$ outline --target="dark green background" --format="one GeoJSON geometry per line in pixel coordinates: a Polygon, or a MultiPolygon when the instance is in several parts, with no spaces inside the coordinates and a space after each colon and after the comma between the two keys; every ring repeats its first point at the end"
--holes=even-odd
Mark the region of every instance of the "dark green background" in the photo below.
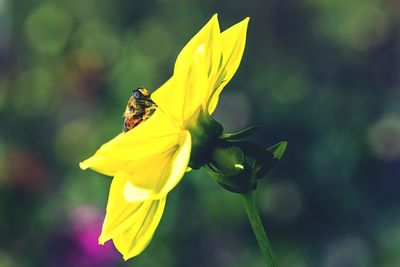
{"type": "Polygon", "coordinates": [[[78,162],[92,154],[101,145],[122,130],[122,112],[132,89],[143,84],[153,91],[171,75],[175,58],[183,46],[215,13],[219,13],[221,28],[225,29],[246,17],[251,17],[246,48],[240,68],[223,93],[215,117],[230,131],[258,124],[266,126],[253,139],[265,147],[282,140],[289,141],[287,153],[269,176],[260,182],[257,196],[263,219],[281,267],[400,267],[400,2],[395,0],[349,0],[189,1],[103,1],[90,0],[48,1],[0,0],[0,267],[48,266],[195,266],[263,266],[263,260],[248,222],[239,196],[225,191],[202,171],[192,172],[171,192],[163,218],[151,244],[143,254],[125,263],[112,246],[98,248],[96,240],[106,204],[110,178],[78,168],[78,162]]]}

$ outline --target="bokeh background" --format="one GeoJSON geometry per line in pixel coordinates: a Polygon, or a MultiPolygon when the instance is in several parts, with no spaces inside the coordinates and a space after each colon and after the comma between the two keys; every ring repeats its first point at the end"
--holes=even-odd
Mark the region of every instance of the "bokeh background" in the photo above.
{"type": "Polygon", "coordinates": [[[137,258],[124,262],[110,242],[105,246],[97,246],[97,239],[104,214],[110,178],[78,168],[78,162],[90,155],[104,142],[122,130],[122,112],[132,89],[143,84],[153,91],[171,75],[175,58],[182,47],[215,13],[219,13],[222,30],[247,16],[251,16],[246,50],[239,70],[224,92],[215,116],[231,132],[257,123],[266,127],[252,138],[266,147],[284,139],[289,142],[287,153],[270,175],[259,183],[257,197],[263,219],[281,267],[400,267],[400,0],[341,0],[193,1],[151,0],[141,1],[71,0],[67,1],[19,0],[0,0],[0,267],[58,266],[163,266],[167,267],[206,266],[236,267],[264,265],[239,196],[225,191],[202,171],[189,173],[170,195],[163,219],[150,246],[137,258]]]}

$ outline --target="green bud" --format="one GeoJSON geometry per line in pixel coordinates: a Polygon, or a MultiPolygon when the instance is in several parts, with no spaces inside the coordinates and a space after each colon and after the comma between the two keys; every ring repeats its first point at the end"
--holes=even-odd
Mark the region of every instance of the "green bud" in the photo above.
{"type": "Polygon", "coordinates": [[[281,142],[267,149],[261,147],[253,142],[242,139],[262,128],[260,126],[250,127],[235,133],[223,134],[223,127],[210,116],[207,112],[201,111],[193,124],[188,126],[192,139],[192,146],[191,157],[189,163],[189,167],[193,169],[198,169],[204,166],[209,174],[222,186],[229,191],[243,194],[255,189],[257,185],[257,180],[265,176],[273,167],[282,156],[286,148],[287,142],[281,142]]]}
{"type": "Polygon", "coordinates": [[[227,176],[236,175],[244,169],[244,155],[241,149],[237,147],[217,147],[213,152],[211,156],[211,164],[223,175],[227,176]]]}
{"type": "Polygon", "coordinates": [[[252,175],[252,169],[246,162],[240,171],[233,175],[225,175],[220,172],[211,165],[207,165],[206,169],[209,175],[215,179],[219,184],[227,190],[235,193],[239,193],[243,194],[249,192],[255,188],[255,180],[252,175]]]}
{"type": "Polygon", "coordinates": [[[226,189],[232,192],[243,194],[255,189],[257,185],[257,180],[263,177],[273,168],[284,153],[287,143],[285,142],[281,142],[267,149],[263,148],[256,144],[250,141],[241,140],[237,141],[224,138],[218,144],[219,146],[215,148],[211,156],[210,162],[207,165],[207,171],[216,181],[226,189]]]}
{"type": "Polygon", "coordinates": [[[236,146],[240,148],[243,152],[246,158],[250,158],[254,161],[252,165],[253,167],[254,176],[258,179],[263,177],[275,166],[278,161],[283,155],[287,145],[286,141],[278,143],[266,149],[265,149],[254,143],[250,141],[241,140],[237,141],[234,140],[230,141],[226,141],[232,146],[236,146]]]}

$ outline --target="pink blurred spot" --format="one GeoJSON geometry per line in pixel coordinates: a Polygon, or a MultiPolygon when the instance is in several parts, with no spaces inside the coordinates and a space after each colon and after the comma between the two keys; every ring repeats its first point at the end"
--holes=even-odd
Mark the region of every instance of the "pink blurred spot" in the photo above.
{"type": "Polygon", "coordinates": [[[90,206],[81,206],[74,210],[72,217],[72,229],[73,235],[77,241],[78,245],[84,254],[86,259],[88,259],[92,264],[97,263],[106,263],[115,262],[118,258],[118,253],[112,244],[112,242],[108,242],[104,245],[98,245],[98,238],[101,232],[102,223],[104,216],[96,207],[90,206]]]}

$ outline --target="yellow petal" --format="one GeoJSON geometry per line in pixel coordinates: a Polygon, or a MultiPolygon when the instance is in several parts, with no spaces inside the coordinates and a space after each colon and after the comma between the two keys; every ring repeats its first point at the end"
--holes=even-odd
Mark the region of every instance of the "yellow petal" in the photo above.
{"type": "Polygon", "coordinates": [[[184,95],[182,90],[176,86],[176,81],[177,79],[173,76],[152,94],[152,100],[158,105],[158,109],[164,113],[168,117],[173,121],[175,121],[179,128],[182,128],[182,112],[184,100],[184,95]]]}
{"type": "Polygon", "coordinates": [[[182,178],[187,168],[190,155],[191,145],[191,139],[189,131],[184,131],[182,135],[181,141],[174,146],[169,152],[140,160],[131,162],[118,171],[112,181],[107,207],[107,212],[99,242],[102,243],[126,231],[139,221],[147,212],[151,203],[164,199],[166,195],[182,178]]]}
{"type": "Polygon", "coordinates": [[[107,207],[107,212],[99,242],[103,243],[112,238],[119,251],[123,254],[125,259],[132,257],[140,253],[148,244],[158,224],[161,217],[165,202],[165,196],[182,178],[187,168],[190,155],[191,145],[191,138],[188,130],[181,133],[180,142],[163,153],[138,160],[130,162],[117,172],[112,182],[107,207]]]}
{"type": "Polygon", "coordinates": [[[207,75],[207,72],[204,46],[200,46],[191,59],[191,63],[186,69],[182,69],[171,78],[171,79],[152,95],[152,99],[158,104],[159,108],[173,118],[181,128],[185,128],[185,124],[200,110],[203,104],[208,98],[208,93],[209,79],[207,75]]]}
{"type": "Polygon", "coordinates": [[[178,73],[184,69],[188,69],[192,63],[192,60],[197,51],[202,45],[206,56],[206,65],[208,69],[207,71],[210,75],[210,76],[217,72],[220,63],[221,51],[221,43],[220,30],[217,13],[215,14],[203,28],[189,41],[181,51],[176,60],[174,70],[174,74],[178,73]]]}
{"type": "Polygon", "coordinates": [[[187,169],[190,157],[191,150],[192,146],[192,139],[189,131],[185,131],[180,147],[176,154],[174,156],[172,160],[171,172],[167,180],[164,184],[160,191],[160,194],[166,194],[172,190],[180,181],[183,177],[187,169]]]}
{"type": "Polygon", "coordinates": [[[221,61],[221,35],[217,15],[214,15],[210,20],[188,43],[182,50],[178,56],[175,64],[173,77],[157,90],[153,93],[152,98],[166,114],[178,123],[182,127],[204,104],[208,102],[210,85],[213,84],[221,61]]]}
{"type": "Polygon", "coordinates": [[[85,170],[85,169],[90,168],[103,174],[112,176],[113,175],[130,161],[161,153],[166,150],[170,149],[171,146],[176,144],[180,130],[167,118],[163,112],[157,110],[149,119],[143,122],[128,132],[120,134],[110,141],[101,146],[93,156],[86,160],[80,163],[80,167],[85,170]]]}
{"type": "Polygon", "coordinates": [[[101,153],[97,152],[96,154],[82,162],[79,163],[80,168],[83,170],[90,168],[95,171],[103,174],[109,176],[114,176],[117,171],[124,165],[126,161],[118,159],[114,159],[106,156],[102,156],[101,153]]]}
{"type": "Polygon", "coordinates": [[[182,178],[187,168],[190,156],[191,148],[191,137],[189,131],[185,131],[180,134],[180,137],[177,141],[174,146],[162,153],[130,162],[119,170],[129,174],[129,183],[126,184],[126,192],[134,192],[135,194],[126,193],[127,196],[131,201],[136,200],[142,200],[150,198],[161,198],[176,186],[182,178]]]}
{"type": "Polygon", "coordinates": [[[217,105],[219,98],[219,96],[225,86],[231,79],[235,73],[238,68],[242,58],[245,46],[246,40],[246,36],[249,19],[248,17],[242,21],[229,28],[222,33],[222,59],[220,68],[217,75],[215,86],[215,91],[211,95],[208,105],[208,110],[211,115],[213,113],[217,105]]]}
{"type": "Polygon", "coordinates": [[[165,204],[166,197],[157,200],[135,201],[131,202],[125,198],[124,187],[129,180],[129,176],[123,173],[117,173],[112,182],[107,207],[106,217],[104,221],[101,235],[98,243],[103,244],[108,240],[113,239],[114,243],[117,248],[123,255],[125,260],[135,256],[144,250],[149,243],[161,219],[165,204]]]}
{"type": "Polygon", "coordinates": [[[165,207],[166,197],[159,200],[150,201],[147,210],[143,212],[140,221],[138,221],[130,228],[129,228],[124,232],[113,238],[113,241],[116,247],[123,255],[124,260],[127,260],[141,253],[149,244],[160,221],[165,207]]]}

